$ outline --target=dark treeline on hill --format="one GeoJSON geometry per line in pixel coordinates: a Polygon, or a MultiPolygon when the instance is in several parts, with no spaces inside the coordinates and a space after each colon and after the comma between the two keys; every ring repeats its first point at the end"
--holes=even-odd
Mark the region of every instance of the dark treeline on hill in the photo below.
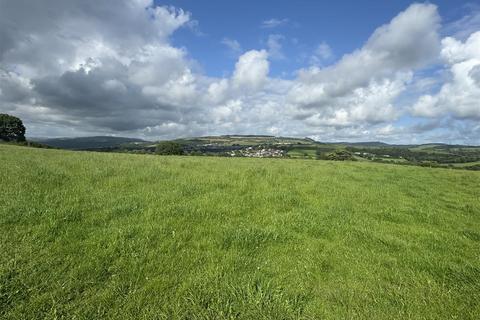
{"type": "Polygon", "coordinates": [[[463,147],[443,145],[423,149],[426,151],[418,150],[413,150],[409,148],[401,147],[392,147],[370,148],[347,147],[346,149],[351,152],[354,153],[370,154],[378,157],[379,156],[388,155],[395,158],[402,158],[411,162],[423,162],[427,161],[441,163],[439,164],[458,163],[462,163],[480,161],[480,154],[477,149],[470,147],[463,147]]]}
{"type": "Polygon", "coordinates": [[[147,143],[147,141],[141,139],[133,138],[122,137],[108,136],[93,136],[89,137],[60,138],[43,139],[39,138],[33,140],[53,147],[72,150],[113,151],[120,149],[126,144],[147,143]]]}

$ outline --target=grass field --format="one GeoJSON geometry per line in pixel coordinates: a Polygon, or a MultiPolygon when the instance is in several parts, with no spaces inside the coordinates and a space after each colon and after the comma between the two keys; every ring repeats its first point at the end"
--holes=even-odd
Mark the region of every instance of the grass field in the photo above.
{"type": "Polygon", "coordinates": [[[388,319],[480,319],[480,172],[353,162],[197,157],[176,157],[59,151],[0,145],[0,319],[388,319]]]}
{"type": "Polygon", "coordinates": [[[291,150],[287,153],[290,158],[298,158],[315,159],[316,157],[316,150],[314,149],[308,149],[296,148],[292,150],[291,150]]]}

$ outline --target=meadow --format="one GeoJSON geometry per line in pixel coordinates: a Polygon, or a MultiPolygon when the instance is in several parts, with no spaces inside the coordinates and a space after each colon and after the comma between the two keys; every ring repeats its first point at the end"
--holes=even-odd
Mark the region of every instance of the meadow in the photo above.
{"type": "Polygon", "coordinates": [[[359,162],[139,155],[67,151],[0,145],[0,319],[373,319],[480,319],[480,172],[359,162]]]}

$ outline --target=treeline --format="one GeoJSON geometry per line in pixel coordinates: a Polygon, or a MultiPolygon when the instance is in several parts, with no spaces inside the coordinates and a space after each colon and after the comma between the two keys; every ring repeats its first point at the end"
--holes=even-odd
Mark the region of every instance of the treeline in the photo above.
{"type": "Polygon", "coordinates": [[[415,163],[430,162],[434,162],[442,164],[455,163],[463,163],[480,161],[480,151],[473,150],[465,151],[456,149],[455,152],[447,153],[450,151],[445,149],[446,153],[422,151],[414,151],[408,148],[394,147],[370,148],[346,147],[347,150],[353,153],[357,152],[371,154],[380,157],[387,155],[394,158],[402,158],[409,161],[415,163]]]}

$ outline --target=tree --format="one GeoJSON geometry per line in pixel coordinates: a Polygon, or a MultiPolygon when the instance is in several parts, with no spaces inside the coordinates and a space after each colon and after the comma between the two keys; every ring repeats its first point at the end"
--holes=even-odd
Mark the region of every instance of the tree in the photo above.
{"type": "Polygon", "coordinates": [[[183,149],[181,144],[175,142],[169,141],[166,141],[158,143],[156,149],[156,153],[160,155],[182,155],[184,154],[183,149]]]}
{"type": "Polygon", "coordinates": [[[6,114],[0,114],[0,140],[9,141],[14,141],[21,142],[25,141],[25,132],[26,130],[22,122],[19,118],[6,114]]]}
{"type": "Polygon", "coordinates": [[[351,153],[347,151],[341,150],[339,150],[328,154],[326,157],[327,160],[342,161],[351,160],[355,160],[355,159],[351,153]]]}

